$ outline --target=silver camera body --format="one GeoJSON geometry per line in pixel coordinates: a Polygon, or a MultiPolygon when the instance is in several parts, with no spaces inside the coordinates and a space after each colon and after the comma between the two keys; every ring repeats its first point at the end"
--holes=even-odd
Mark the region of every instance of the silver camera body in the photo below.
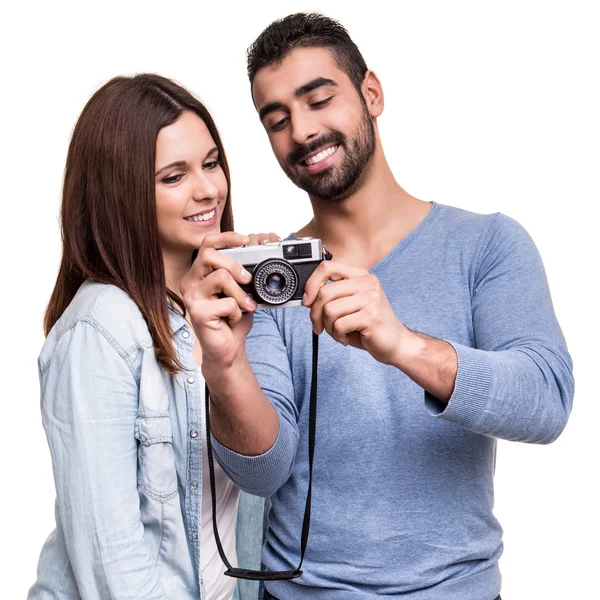
{"type": "Polygon", "coordinates": [[[301,238],[277,242],[267,242],[257,246],[247,246],[221,250],[219,251],[232,257],[243,265],[252,275],[252,281],[248,284],[242,284],[241,287],[254,298],[258,305],[258,309],[289,307],[302,305],[302,298],[306,282],[322,261],[331,258],[331,254],[327,252],[320,239],[312,238],[301,238]]]}

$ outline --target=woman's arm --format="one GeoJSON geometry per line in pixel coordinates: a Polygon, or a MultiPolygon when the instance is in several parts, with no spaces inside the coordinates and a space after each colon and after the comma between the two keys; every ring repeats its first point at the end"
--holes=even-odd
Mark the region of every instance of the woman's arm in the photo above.
{"type": "Polygon", "coordinates": [[[144,539],[137,485],[137,442],[134,436],[134,428],[138,410],[138,385],[130,368],[118,346],[92,322],[79,321],[63,335],[57,344],[50,363],[42,371],[42,418],[51,451],[60,523],[63,528],[69,557],[81,596],[85,599],[166,599],[166,593],[160,581],[157,568],[144,539]]]}

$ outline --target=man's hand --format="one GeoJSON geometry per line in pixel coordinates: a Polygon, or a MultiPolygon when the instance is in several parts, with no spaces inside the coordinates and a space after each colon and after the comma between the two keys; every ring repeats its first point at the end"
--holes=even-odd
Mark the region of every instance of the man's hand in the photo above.
{"type": "Polygon", "coordinates": [[[366,350],[378,361],[398,368],[419,385],[443,402],[447,402],[453,393],[458,367],[457,354],[449,343],[408,329],[395,315],[384,293],[378,278],[365,269],[344,265],[331,261],[323,261],[306,283],[303,304],[311,308],[310,314],[314,331],[320,334],[324,329],[336,340],[343,344],[366,350]]]}
{"type": "Polygon", "coordinates": [[[378,278],[365,269],[345,265],[332,261],[323,261],[306,283],[303,304],[311,308],[310,314],[314,331],[319,334],[325,329],[337,342],[365,350],[381,363],[394,364],[402,338],[408,331],[395,315],[384,293],[378,278]],[[333,282],[325,285],[328,280],[333,282]]]}

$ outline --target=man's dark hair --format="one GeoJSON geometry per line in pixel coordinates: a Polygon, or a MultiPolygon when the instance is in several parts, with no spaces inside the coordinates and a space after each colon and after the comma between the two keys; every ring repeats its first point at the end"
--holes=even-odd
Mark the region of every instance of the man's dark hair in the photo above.
{"type": "Polygon", "coordinates": [[[318,13],[296,13],[275,21],[266,28],[248,49],[247,54],[247,70],[251,85],[259,69],[273,64],[280,65],[291,51],[299,47],[320,47],[327,48],[332,52],[336,62],[340,69],[345,72],[359,93],[367,68],[364,58],[344,27],[337,21],[318,13]]]}

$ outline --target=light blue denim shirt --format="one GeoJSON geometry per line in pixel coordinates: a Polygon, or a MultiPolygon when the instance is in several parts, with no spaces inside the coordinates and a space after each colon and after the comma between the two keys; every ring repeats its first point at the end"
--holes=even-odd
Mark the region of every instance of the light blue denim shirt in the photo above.
{"type": "MultiPolygon", "coordinates": [[[[202,482],[203,384],[193,357],[193,333],[182,316],[170,309],[171,324],[178,353],[186,371],[173,377],[160,368],[146,323],[137,306],[125,292],[113,286],[86,281],[48,336],[39,358],[42,419],[51,452],[56,489],[56,527],[43,546],[38,567],[37,580],[29,592],[28,599],[143,600],[204,600],[200,567],[200,534],[202,495],[202,482]]],[[[241,499],[236,530],[239,563],[248,568],[259,568],[263,517],[262,499],[246,496],[241,499]]],[[[246,582],[236,590],[236,600],[257,600],[258,583],[246,582]]]]}

